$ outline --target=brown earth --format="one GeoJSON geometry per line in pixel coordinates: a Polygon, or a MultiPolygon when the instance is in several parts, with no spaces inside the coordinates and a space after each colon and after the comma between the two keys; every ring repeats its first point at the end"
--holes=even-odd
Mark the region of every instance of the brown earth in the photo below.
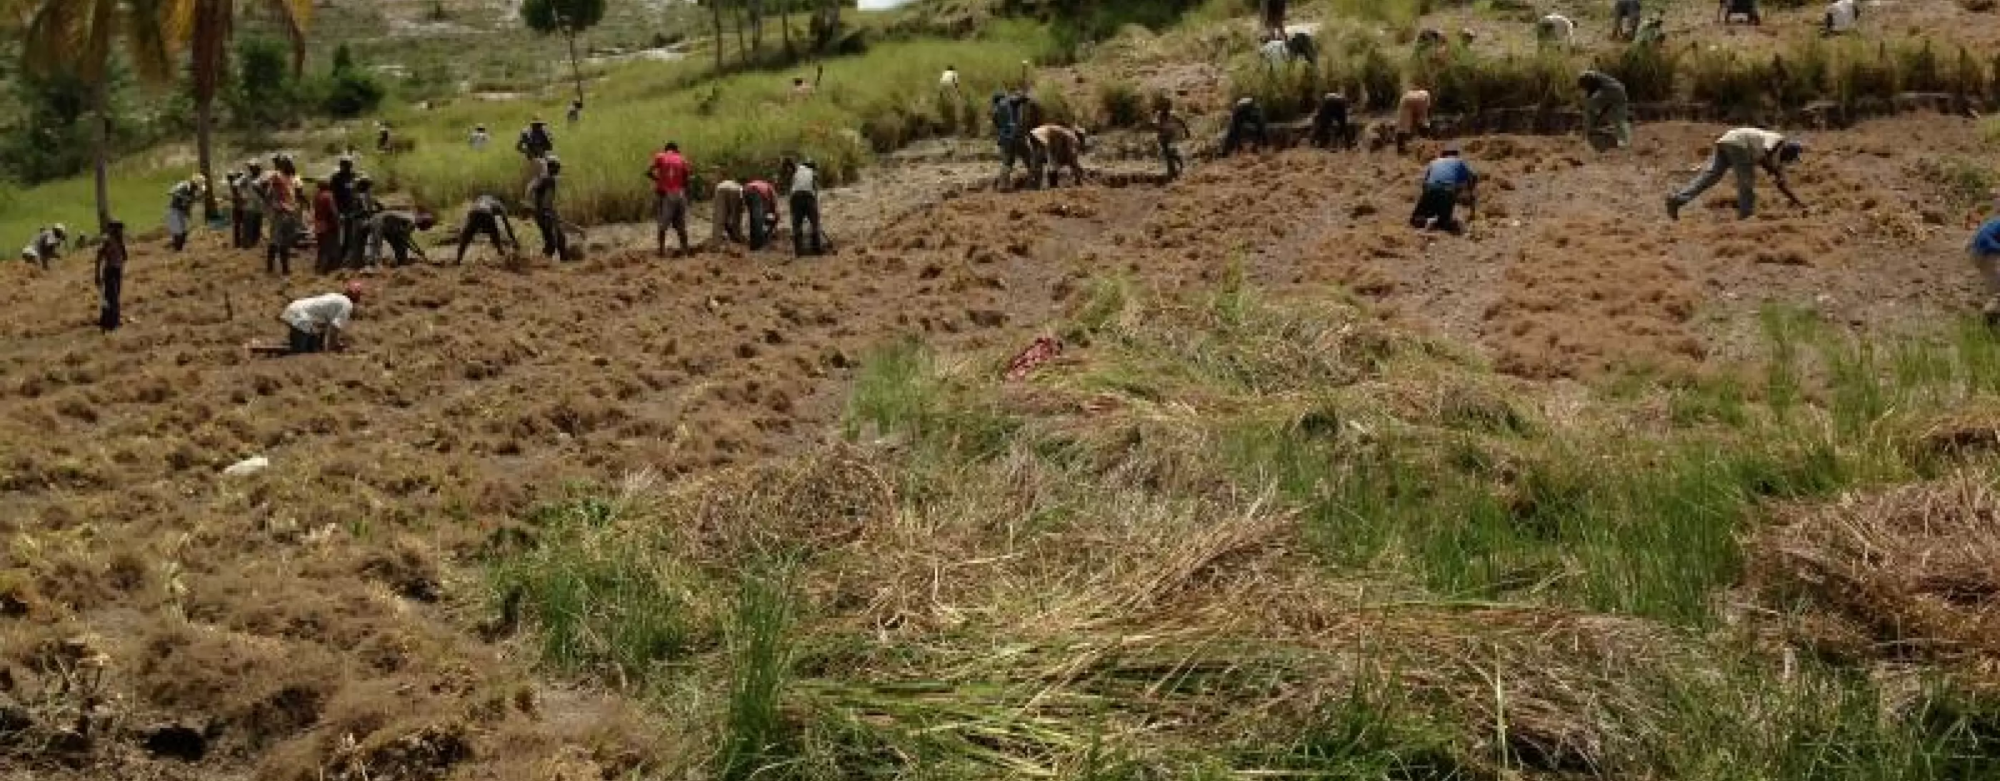
{"type": "MultiPolygon", "coordinates": [[[[250,358],[242,345],[282,334],[275,314],[289,298],[338,289],[336,279],[263,277],[260,260],[204,236],[183,256],[140,246],[128,277],[127,328],[97,334],[86,260],[67,259],[46,275],[21,263],[0,267],[0,532],[7,537],[0,587],[0,735],[32,735],[0,743],[0,778],[584,778],[698,746],[702,736],[662,734],[625,698],[536,679],[529,650],[489,630],[494,617],[472,563],[531,506],[574,480],[612,481],[643,469],[678,477],[784,454],[834,434],[847,385],[871,347],[910,334],[993,365],[1063,321],[1095,279],[1125,277],[1162,296],[1203,295],[1236,273],[1270,294],[1336,296],[1341,285],[1378,302],[1386,317],[1475,345],[1503,371],[1531,379],[1584,378],[1632,366],[1688,368],[1754,351],[1759,307],[1770,301],[1815,307],[1869,330],[1896,330],[1965,310],[1976,298],[1962,255],[1966,214],[1920,175],[1918,159],[1978,152],[1977,128],[1967,121],[1923,115],[1817,135],[1796,183],[1809,211],[1773,203],[1752,222],[1734,222],[1724,185],[1674,224],[1660,204],[1722,127],[1643,126],[1636,151],[1597,157],[1575,139],[1500,137],[1470,141],[1467,154],[1489,179],[1480,213],[1466,237],[1414,233],[1403,224],[1422,159],[1296,151],[1202,164],[1176,184],[937,196],[986,177],[983,164],[903,168],[828,202],[841,253],[816,260],[726,252],[673,261],[617,251],[574,264],[506,270],[482,254],[465,268],[419,265],[372,276],[348,354],[275,359],[250,358]],[[223,466],[261,453],[273,466],[249,478],[220,477],[223,466]]],[[[597,232],[597,241],[643,242],[626,229],[597,232]]]]}

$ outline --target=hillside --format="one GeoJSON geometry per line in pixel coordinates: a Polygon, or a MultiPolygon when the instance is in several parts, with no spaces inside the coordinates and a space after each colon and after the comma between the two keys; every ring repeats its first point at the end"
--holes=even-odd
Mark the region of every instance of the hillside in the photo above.
{"type": "MultiPolygon", "coordinates": [[[[174,255],[146,228],[127,272],[124,327],[99,334],[87,255],[0,270],[0,779],[556,779],[1138,778],[1958,780],[2000,778],[2000,514],[1996,514],[2000,339],[1975,316],[1983,293],[1963,250],[1996,176],[1992,126],[1957,112],[1881,110],[1845,126],[1782,128],[1807,142],[1788,206],[1761,180],[1759,215],[1737,222],[1727,181],[1669,221],[1661,197],[1691,176],[1727,124],[1678,118],[1641,121],[1633,149],[1598,154],[1575,135],[1527,130],[1456,138],[1486,183],[1465,235],[1413,231],[1404,219],[1437,139],[1395,151],[1290,148],[1211,158],[1222,107],[1250,90],[1246,17],[1224,2],[1158,32],[1134,29],[1035,71],[1039,91],[1095,121],[1110,84],[1173,95],[1199,129],[1185,177],[1154,177],[1143,129],[1101,133],[1086,186],[998,193],[989,138],[932,128],[934,58],[952,57],[982,95],[1037,38],[989,20],[981,38],[887,42],[864,58],[829,60],[822,104],[785,103],[782,72],[707,76],[660,62],[605,72],[611,125],[564,131],[589,237],[582,262],[497,257],[281,280],[214,231],[174,255]],[[629,223],[627,143],[650,149],[664,126],[702,163],[735,164],[813,134],[842,183],[824,194],[830,256],[711,247],[689,258],[655,258],[650,225],[629,223]],[[354,279],[367,285],[345,353],[263,359],[243,346],[281,336],[278,309],[354,279]],[[224,471],[252,455],[270,462],[250,475],[224,471]]],[[[449,203],[510,172],[446,143],[469,118],[539,110],[460,97],[393,112],[417,147],[380,167],[401,197],[449,203]]],[[[1385,21],[1335,1],[1296,5],[1334,43],[1472,26],[1479,56],[1524,63],[1520,14],[1480,4],[1385,21]]],[[[1761,30],[1711,28],[1690,2],[1670,14],[1688,51],[1797,52],[1813,10],[1775,10],[1761,30]]],[[[1980,46],[1993,15],[1915,0],[1869,7],[1869,34],[1980,46]]],[[[322,7],[322,22],[371,35],[423,11],[416,1],[322,7]]],[[[512,33],[465,30],[406,28],[439,53],[512,33]]],[[[1582,58],[1613,51],[1586,3],[1582,58]]],[[[449,224],[423,240],[433,258],[449,256],[449,224]]],[[[491,21],[492,10],[447,2],[449,17],[491,21]]],[[[903,13],[985,12],[955,0],[903,13]]]]}

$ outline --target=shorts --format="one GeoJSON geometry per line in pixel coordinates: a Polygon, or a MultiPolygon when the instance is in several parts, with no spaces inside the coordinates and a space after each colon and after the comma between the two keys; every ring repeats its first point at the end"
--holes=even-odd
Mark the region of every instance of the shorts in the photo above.
{"type": "Polygon", "coordinates": [[[661,228],[685,228],[688,209],[688,201],[685,193],[659,193],[656,198],[656,221],[661,228]]]}

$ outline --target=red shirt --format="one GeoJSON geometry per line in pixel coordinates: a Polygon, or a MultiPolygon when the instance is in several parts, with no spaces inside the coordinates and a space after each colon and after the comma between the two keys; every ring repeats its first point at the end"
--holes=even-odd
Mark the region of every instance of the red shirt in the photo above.
{"type": "Polygon", "coordinates": [[[338,212],[331,188],[323,188],[318,191],[313,200],[313,213],[316,232],[324,234],[335,232],[338,228],[338,212]]]}
{"type": "Polygon", "coordinates": [[[766,204],[776,205],[775,190],[769,182],[762,180],[753,180],[745,185],[746,191],[754,194],[761,198],[766,204]]]}
{"type": "Polygon", "coordinates": [[[653,157],[652,170],[656,186],[656,194],[676,194],[685,192],[690,175],[690,169],[685,159],[678,152],[660,152],[653,157]]]}

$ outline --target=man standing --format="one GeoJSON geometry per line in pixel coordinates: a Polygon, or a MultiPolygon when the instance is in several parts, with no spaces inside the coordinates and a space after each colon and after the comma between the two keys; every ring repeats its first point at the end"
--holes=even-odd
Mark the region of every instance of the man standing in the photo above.
{"type": "Polygon", "coordinates": [[[328,182],[319,181],[315,183],[315,194],[312,200],[312,212],[316,254],[315,271],[322,274],[331,273],[340,266],[341,255],[339,210],[334,197],[332,187],[328,182]]]}
{"type": "Polygon", "coordinates": [[[661,257],[667,257],[666,238],[669,228],[676,232],[680,245],[679,254],[686,255],[691,251],[686,224],[689,205],[686,191],[691,173],[689,165],[679,151],[677,143],[669,141],[661,152],[654,155],[647,173],[654,183],[656,196],[657,254],[661,257]]]}
{"type": "Polygon", "coordinates": [[[1995,215],[1982,224],[1968,246],[1968,253],[1984,283],[1988,294],[1988,299],[1982,308],[1982,314],[1988,326],[2000,326],[2000,190],[1994,190],[1991,194],[1994,200],[1995,215]]]}
{"type": "Polygon", "coordinates": [[[385,121],[378,121],[377,128],[376,151],[380,154],[389,154],[393,147],[391,126],[385,121]]]}
{"type": "Polygon", "coordinates": [[[960,76],[954,65],[948,65],[941,75],[938,88],[939,92],[939,101],[941,105],[956,106],[964,101],[960,86],[960,76]]]}
{"type": "Polygon", "coordinates": [[[128,253],[125,243],[124,224],[115,220],[107,223],[105,236],[97,251],[95,264],[94,279],[100,294],[100,329],[107,333],[118,328],[122,321],[120,302],[122,294],[122,276],[128,253]]]}
{"type": "Polygon", "coordinates": [[[1757,0],[1720,0],[1719,5],[1721,15],[1719,20],[1726,25],[1732,23],[1736,17],[1741,17],[1749,24],[1753,26],[1761,26],[1761,17],[1757,0]]]}
{"type": "Polygon", "coordinates": [[[1642,11],[1641,0],[1614,0],[1613,7],[1614,26],[1612,33],[1612,40],[1633,40],[1639,28],[1642,11]]]}
{"type": "Polygon", "coordinates": [[[556,203],[561,164],[556,155],[550,154],[542,158],[542,172],[530,185],[527,191],[527,200],[531,205],[535,221],[543,241],[543,256],[562,260],[566,256],[566,236],[557,212],[556,203]]]}
{"type": "MultiPolygon", "coordinates": [[[[289,261],[292,250],[296,247],[302,227],[300,215],[295,165],[290,156],[282,153],[273,157],[273,169],[264,176],[262,185],[272,224],[272,239],[267,251],[267,273],[289,275],[289,261]]],[[[327,241],[333,237],[322,237],[327,241]]]]}
{"type": "Polygon", "coordinates": [[[1432,95],[1428,90],[1419,88],[1406,91],[1400,98],[1398,104],[1395,142],[1398,155],[1407,152],[1407,142],[1418,135],[1428,134],[1430,127],[1430,113],[1432,102],[1432,95]]]}
{"type": "Polygon", "coordinates": [[[767,246],[779,220],[779,210],[774,188],[770,182],[755,178],[744,186],[744,195],[749,217],[749,246],[752,251],[758,251],[767,246]]]}
{"type": "Polygon", "coordinates": [[[226,174],[226,183],[230,203],[231,247],[237,249],[245,248],[244,237],[245,220],[244,215],[244,181],[241,173],[232,171],[226,174]]]}
{"type": "Polygon", "coordinates": [[[1805,206],[1789,189],[1783,168],[1799,159],[1804,148],[1801,144],[1775,132],[1753,127],[1740,127],[1727,132],[1716,141],[1708,164],[1699,176],[1682,190],[1667,197],[1667,209],[1670,217],[1677,220],[1681,208],[1720,181],[1726,172],[1734,171],[1737,185],[1737,208],[1739,219],[1747,219],[1755,214],[1755,170],[1761,166],[1770,174],[1781,193],[1797,207],[1805,206]]]}
{"type": "Polygon", "coordinates": [[[481,195],[468,210],[464,226],[461,230],[455,264],[462,264],[469,247],[482,233],[490,238],[496,250],[505,254],[511,248],[518,250],[520,246],[507,215],[506,207],[499,199],[491,195],[481,195]],[[504,242],[501,236],[504,229],[504,242]]]}
{"type": "Polygon", "coordinates": [[[343,293],[332,293],[292,301],[284,308],[279,319],[287,325],[287,354],[304,354],[344,350],[344,334],[355,311],[365,292],[364,286],[357,280],[348,282],[343,293]]]}
{"type": "Polygon", "coordinates": [[[1424,172],[1423,188],[1410,221],[1412,227],[1457,233],[1461,227],[1454,217],[1453,212],[1461,192],[1476,197],[1477,175],[1461,157],[1459,146],[1455,142],[1446,145],[1441,156],[1428,164],[1424,172]]]}
{"type": "Polygon", "coordinates": [[[1615,78],[1595,70],[1589,70],[1580,75],[1578,83],[1586,96],[1583,109],[1583,126],[1587,138],[1607,131],[1615,140],[1616,146],[1621,149],[1630,147],[1632,134],[1629,113],[1629,100],[1625,86],[1615,78]],[[1601,128],[1600,122],[1609,126],[1601,128]]]}
{"type": "Polygon", "coordinates": [[[196,173],[189,178],[174,185],[169,192],[170,201],[165,220],[171,239],[171,250],[178,252],[184,249],[192,224],[191,210],[195,201],[201,198],[206,191],[207,181],[204,175],[196,173]]]}
{"type": "Polygon", "coordinates": [[[51,261],[60,257],[61,248],[67,237],[66,226],[59,223],[40,230],[27,246],[22,251],[22,259],[36,264],[44,271],[49,270],[51,261]]]}
{"type": "Polygon", "coordinates": [[[240,248],[254,249],[261,243],[263,235],[264,216],[268,209],[267,198],[263,185],[263,171],[261,165],[254,160],[246,162],[244,174],[239,181],[244,203],[244,228],[242,233],[243,243],[240,248]]]}
{"type": "Polygon", "coordinates": [[[490,135],[484,125],[477,125],[471,133],[469,137],[469,145],[475,151],[482,151],[487,147],[490,142],[490,135]]]}
{"type": "Polygon", "coordinates": [[[338,216],[338,229],[330,236],[339,250],[337,257],[343,262],[358,262],[361,252],[359,237],[360,232],[361,216],[356,197],[356,182],[358,177],[353,156],[344,154],[337,160],[337,170],[326,180],[330,186],[338,216]]]}
{"type": "Polygon", "coordinates": [[[1565,51],[1572,49],[1574,42],[1575,23],[1563,15],[1552,13],[1544,16],[1536,23],[1536,34],[1538,46],[1545,49],[1559,47],[1565,51]]]}
{"type": "Polygon", "coordinates": [[[578,99],[572,101],[566,114],[566,121],[568,125],[573,126],[579,123],[584,106],[582,100],[578,99]]]}
{"type": "Polygon", "coordinates": [[[1315,147],[1323,149],[1333,148],[1336,141],[1341,149],[1351,148],[1355,140],[1354,130],[1349,123],[1349,102],[1340,91],[1325,93],[1314,116],[1312,128],[1312,141],[1315,147]]]}
{"type": "Polygon", "coordinates": [[[1156,107],[1153,123],[1159,148],[1159,153],[1165,166],[1168,180],[1177,179],[1183,168],[1183,159],[1176,142],[1178,138],[1174,129],[1177,124],[1180,130],[1180,135],[1191,136],[1192,132],[1187,123],[1173,112],[1172,104],[1163,98],[1156,107]]]}
{"type": "Polygon", "coordinates": [[[1253,98],[1246,96],[1238,100],[1232,110],[1227,130],[1220,151],[1223,156],[1232,155],[1240,148],[1248,144],[1260,149],[1268,143],[1268,127],[1263,113],[1253,98]]]}
{"type": "Polygon", "coordinates": [[[995,188],[1003,191],[1011,188],[1013,170],[1016,162],[1026,162],[1025,146],[1013,106],[1006,94],[995,91],[991,103],[991,117],[1002,162],[1001,170],[995,188]]]}
{"type": "Polygon", "coordinates": [[[516,149],[531,162],[540,160],[554,152],[553,139],[542,118],[536,117],[531,120],[530,125],[522,130],[517,140],[516,149]]]}
{"type": "Polygon", "coordinates": [[[809,159],[796,167],[792,174],[789,193],[792,232],[797,256],[821,254],[823,244],[820,223],[815,163],[809,159]]]}
{"type": "MultiPolygon", "coordinates": [[[[744,186],[734,180],[724,179],[715,186],[712,224],[715,233],[711,238],[714,244],[721,245],[726,237],[728,242],[743,243],[744,239],[741,227],[743,222],[745,193],[744,186]]],[[[719,167],[712,172],[719,178],[724,174],[719,167]]]]}

